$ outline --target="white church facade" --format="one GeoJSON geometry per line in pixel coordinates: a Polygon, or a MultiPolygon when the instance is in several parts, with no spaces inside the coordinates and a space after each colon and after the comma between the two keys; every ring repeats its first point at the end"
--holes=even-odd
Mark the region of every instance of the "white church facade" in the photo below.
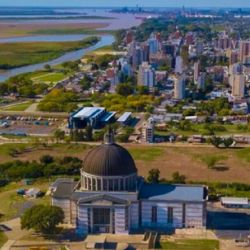
{"type": "Polygon", "coordinates": [[[136,167],[133,159],[126,149],[113,142],[112,135],[109,133],[105,143],[92,149],[86,156],[83,162],[83,167],[81,171],[81,180],[77,183],[72,179],[58,179],[52,186],[52,204],[61,207],[65,214],[65,222],[75,226],[77,234],[82,235],[100,233],[123,234],[129,234],[135,232],[143,232],[143,230],[159,230],[163,231],[178,228],[204,228],[206,225],[206,209],[207,189],[203,186],[163,184],[154,184],[146,183],[143,178],[138,176],[136,167]]]}

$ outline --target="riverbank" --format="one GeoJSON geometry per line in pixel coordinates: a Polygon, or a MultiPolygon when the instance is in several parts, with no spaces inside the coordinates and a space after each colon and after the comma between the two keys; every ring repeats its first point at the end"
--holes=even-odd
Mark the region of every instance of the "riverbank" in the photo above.
{"type": "Polygon", "coordinates": [[[38,42],[16,43],[9,43],[1,44],[0,49],[0,69],[5,70],[23,66],[45,62],[57,58],[70,51],[73,51],[92,46],[96,44],[100,41],[100,37],[93,36],[84,39],[80,41],[70,42],[38,42]]]}
{"type": "Polygon", "coordinates": [[[62,19],[60,23],[33,23],[5,22],[1,21],[0,24],[0,38],[21,37],[23,36],[51,34],[55,35],[58,34],[92,34],[98,29],[104,29],[108,27],[108,23],[64,23],[62,19]]]}

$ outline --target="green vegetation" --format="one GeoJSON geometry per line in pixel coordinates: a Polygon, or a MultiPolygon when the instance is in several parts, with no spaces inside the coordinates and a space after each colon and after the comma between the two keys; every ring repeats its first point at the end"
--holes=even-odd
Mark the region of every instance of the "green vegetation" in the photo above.
{"type": "Polygon", "coordinates": [[[22,161],[18,160],[4,163],[0,165],[1,172],[0,179],[4,185],[6,182],[4,181],[16,181],[20,180],[24,178],[33,178],[35,179],[43,177],[48,177],[54,175],[72,175],[79,174],[80,169],[82,165],[82,161],[78,158],[66,156],[60,159],[55,159],[50,156],[43,156],[40,158],[40,162],[34,161],[31,162],[27,161],[22,161]],[[7,180],[6,176],[8,177],[7,180]]]}
{"type": "Polygon", "coordinates": [[[26,101],[28,102],[24,102],[11,105],[7,107],[3,107],[3,110],[8,111],[24,111],[34,102],[30,101],[26,101]]]}
{"type": "Polygon", "coordinates": [[[147,181],[150,183],[159,183],[160,179],[160,170],[158,169],[151,169],[148,174],[147,181]]]}
{"type": "Polygon", "coordinates": [[[88,59],[88,63],[92,63],[95,68],[105,69],[104,70],[108,67],[108,66],[110,62],[118,58],[117,56],[108,54],[100,55],[89,54],[87,57],[88,59]]]}
{"type": "Polygon", "coordinates": [[[244,149],[238,150],[236,154],[237,154],[238,158],[247,162],[250,162],[250,148],[246,148],[244,149]]]}
{"type": "Polygon", "coordinates": [[[0,232],[0,249],[5,243],[6,241],[7,243],[7,239],[8,240],[6,235],[2,232],[0,232]]]}
{"type": "Polygon", "coordinates": [[[53,112],[69,112],[73,111],[77,109],[77,105],[76,102],[78,98],[76,94],[70,91],[65,91],[62,89],[54,89],[39,103],[38,108],[38,110],[42,111],[53,112]]]}
{"type": "Polygon", "coordinates": [[[199,123],[199,124],[191,122],[187,120],[183,120],[179,122],[171,122],[167,123],[165,128],[161,128],[161,130],[156,130],[156,135],[160,135],[164,136],[173,133],[181,135],[190,136],[194,134],[205,135],[219,135],[219,136],[231,134],[249,134],[250,132],[250,125],[238,126],[240,125],[230,124],[222,124],[217,122],[211,123],[199,123]]]}
{"type": "Polygon", "coordinates": [[[218,164],[228,159],[228,157],[223,155],[204,155],[206,156],[202,156],[201,159],[207,166],[208,168],[212,168],[211,169],[216,167],[216,164],[218,164]]]}
{"type": "Polygon", "coordinates": [[[45,84],[36,84],[25,75],[20,75],[11,78],[7,81],[1,84],[0,85],[0,93],[1,95],[8,94],[13,94],[11,93],[17,94],[23,97],[26,97],[31,98],[36,96],[34,95],[42,94],[46,90],[48,86],[45,84]]]}
{"type": "Polygon", "coordinates": [[[135,160],[139,160],[148,162],[156,160],[157,158],[162,156],[164,153],[164,149],[163,149],[159,147],[142,147],[140,148],[133,148],[129,149],[129,151],[132,155],[135,160]]]}
{"type": "Polygon", "coordinates": [[[49,83],[53,82],[57,82],[62,80],[66,78],[68,76],[61,72],[53,72],[51,73],[44,73],[43,75],[36,77],[32,78],[33,81],[38,82],[49,82],[49,83]]]}
{"type": "Polygon", "coordinates": [[[64,213],[62,209],[60,207],[40,205],[37,205],[25,211],[21,218],[21,227],[22,229],[26,229],[28,230],[33,229],[37,232],[39,232],[45,234],[54,234],[56,231],[56,226],[63,222],[64,218],[64,213]]]}
{"type": "Polygon", "coordinates": [[[16,217],[22,212],[25,207],[27,203],[32,204],[50,204],[50,197],[48,196],[44,196],[38,199],[32,200],[32,203],[22,196],[21,195],[17,195],[16,191],[19,189],[27,189],[35,187],[40,189],[42,192],[46,192],[48,188],[49,184],[49,180],[42,179],[35,181],[32,185],[26,186],[24,185],[20,182],[12,182],[5,186],[0,188],[0,200],[5,202],[1,202],[0,213],[0,221],[4,221],[12,219],[16,217]]]}
{"type": "Polygon", "coordinates": [[[166,242],[161,242],[159,246],[157,247],[160,249],[179,250],[219,250],[219,241],[217,240],[202,240],[185,239],[181,240],[175,240],[174,242],[170,241],[166,242]]]}
{"type": "Polygon", "coordinates": [[[93,101],[98,103],[106,108],[111,111],[115,111],[114,110],[119,112],[128,111],[141,112],[145,111],[147,106],[151,106],[156,104],[160,102],[160,99],[156,97],[148,95],[134,95],[124,96],[116,94],[110,94],[106,95],[93,95],[93,101]]]}
{"type": "Polygon", "coordinates": [[[99,37],[90,37],[81,41],[71,42],[40,42],[18,43],[9,43],[1,44],[0,49],[0,69],[9,69],[17,67],[39,63],[45,62],[56,58],[62,55],[67,52],[84,48],[91,46],[95,44],[99,41],[99,37]]]}

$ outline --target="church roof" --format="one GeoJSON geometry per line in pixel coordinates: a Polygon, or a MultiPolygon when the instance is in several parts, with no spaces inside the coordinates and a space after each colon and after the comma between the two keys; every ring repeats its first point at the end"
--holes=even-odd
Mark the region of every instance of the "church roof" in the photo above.
{"type": "Polygon", "coordinates": [[[129,152],[124,148],[117,144],[113,143],[105,143],[90,150],[86,156],[83,162],[83,171],[90,174],[100,176],[125,176],[137,173],[137,170],[133,159],[129,152]]]}
{"type": "Polygon", "coordinates": [[[201,202],[205,200],[207,195],[206,189],[204,186],[186,185],[181,185],[175,184],[177,185],[167,184],[152,184],[144,183],[140,191],[139,198],[139,199],[146,200],[151,200],[160,201],[158,200],[167,201],[179,201],[184,202],[182,201],[191,202],[201,202]]]}

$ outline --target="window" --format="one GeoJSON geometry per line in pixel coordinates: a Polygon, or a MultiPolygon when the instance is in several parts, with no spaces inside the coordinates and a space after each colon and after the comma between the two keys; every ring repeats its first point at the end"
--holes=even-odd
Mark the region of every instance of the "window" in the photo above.
{"type": "Polygon", "coordinates": [[[183,226],[185,227],[186,221],[186,204],[183,204],[183,211],[182,214],[183,212],[182,217],[183,226]]]}
{"type": "Polygon", "coordinates": [[[129,216],[128,211],[128,207],[126,207],[125,210],[125,230],[128,230],[128,226],[129,228],[128,224],[129,216]]]}
{"type": "Polygon", "coordinates": [[[168,224],[173,224],[173,208],[172,207],[168,207],[168,224]]]}
{"type": "Polygon", "coordinates": [[[153,223],[157,223],[157,206],[153,206],[152,209],[151,222],[153,223]]]}

